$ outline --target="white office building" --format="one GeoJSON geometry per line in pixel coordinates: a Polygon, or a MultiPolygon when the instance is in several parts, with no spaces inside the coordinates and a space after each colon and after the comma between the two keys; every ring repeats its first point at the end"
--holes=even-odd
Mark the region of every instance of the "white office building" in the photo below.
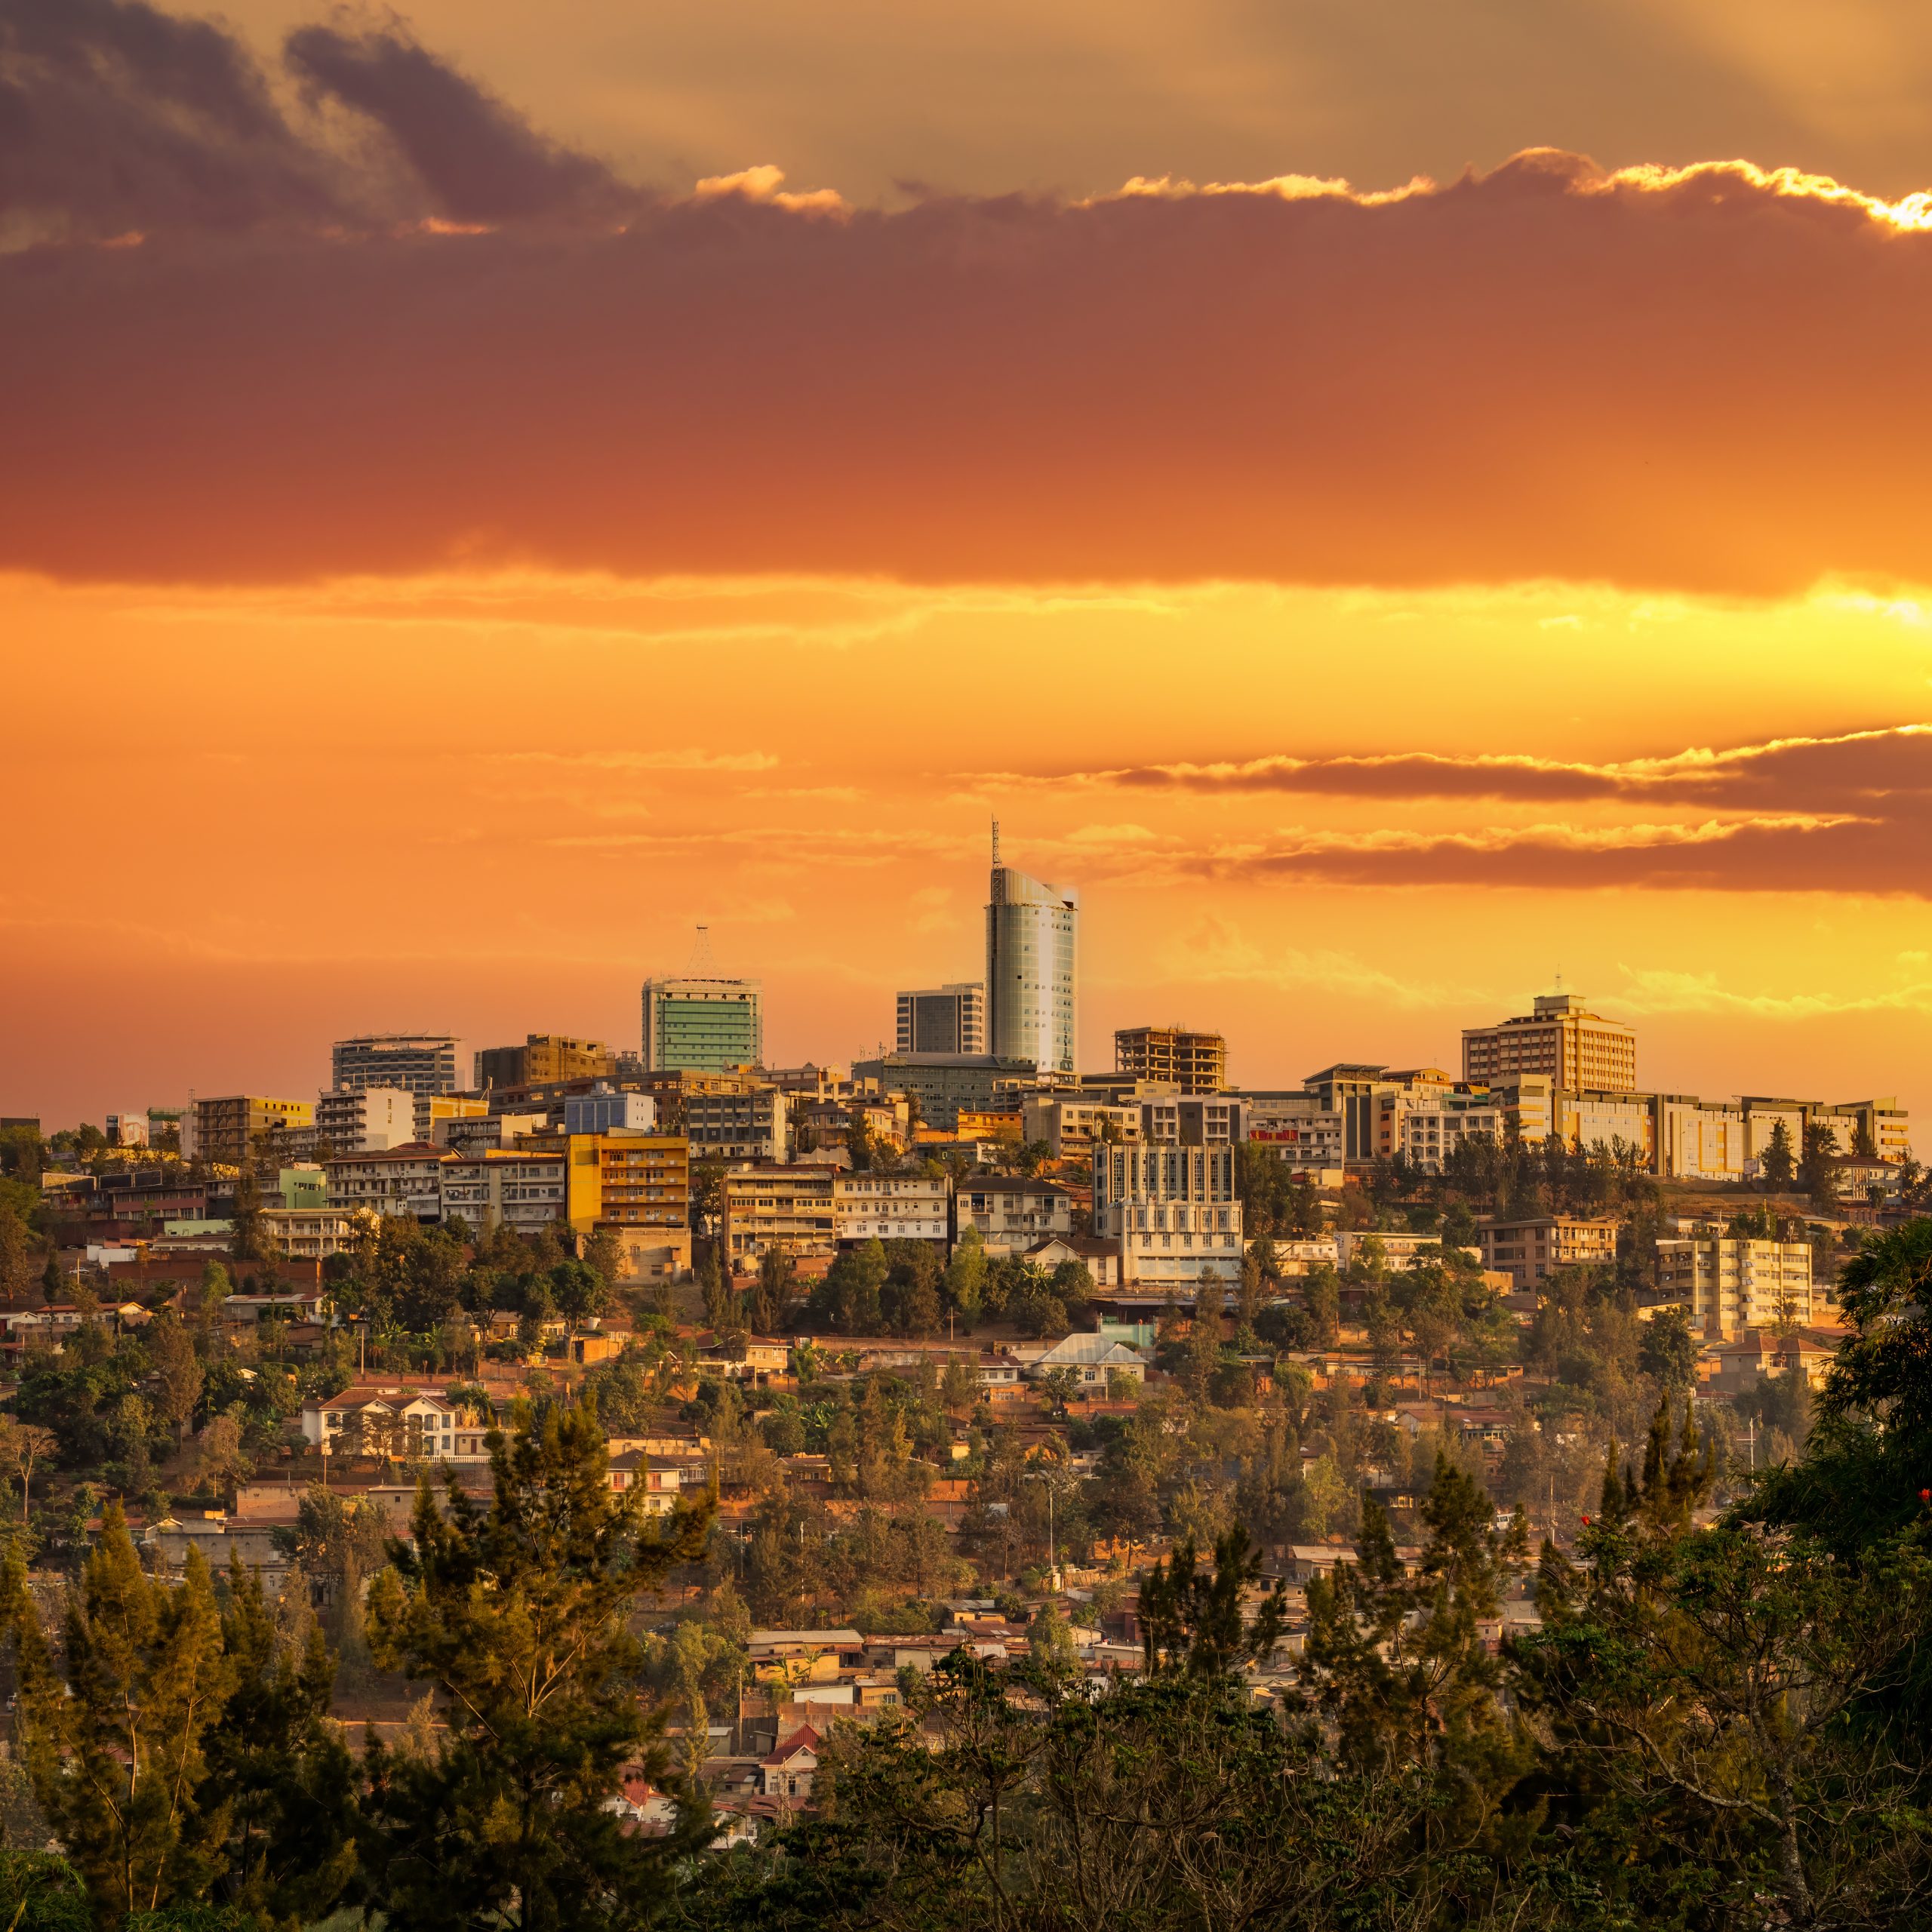
{"type": "Polygon", "coordinates": [[[1234,1148],[1226,1144],[1209,1146],[1097,1146],[1093,1164],[1092,1233],[1118,1246],[1121,1284],[1198,1284],[1204,1271],[1224,1281],[1239,1279],[1243,1254],[1242,1208],[1235,1192],[1234,1148]]]}
{"type": "Polygon", "coordinates": [[[1077,1072],[1076,990],[1078,896],[1075,889],[1044,882],[999,862],[997,827],[986,913],[986,990],[989,1044],[993,1055],[1031,1060],[1042,1073],[1077,1072]]]}

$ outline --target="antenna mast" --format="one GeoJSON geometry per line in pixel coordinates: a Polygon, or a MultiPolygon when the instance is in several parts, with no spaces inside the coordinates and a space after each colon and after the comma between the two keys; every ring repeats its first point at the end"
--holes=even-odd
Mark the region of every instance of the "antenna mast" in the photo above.
{"type": "Polygon", "coordinates": [[[687,977],[694,979],[718,977],[717,964],[709,943],[708,924],[700,923],[696,926],[696,940],[687,970],[687,977]]]}
{"type": "Polygon", "coordinates": [[[999,823],[996,817],[992,820],[992,863],[997,867],[1001,863],[999,823]]]}

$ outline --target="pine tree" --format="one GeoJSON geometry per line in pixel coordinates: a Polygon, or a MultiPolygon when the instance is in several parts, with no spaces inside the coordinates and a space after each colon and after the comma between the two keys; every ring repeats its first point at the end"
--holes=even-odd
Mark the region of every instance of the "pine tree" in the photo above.
{"type": "Polygon", "coordinates": [[[663,1783],[670,1775],[658,1716],[645,1711],[636,1694],[644,1651],[626,1626],[631,1605],[675,1565],[703,1555],[710,1511],[679,1509],[660,1535],[647,1535],[635,1492],[614,1496],[605,1481],[605,1442],[589,1410],[550,1408],[538,1424],[524,1414],[513,1440],[492,1436],[494,1500],[486,1513],[451,1483],[441,1512],[426,1479],[417,1494],[412,1550],[399,1547],[371,1590],[368,1629],[377,1663],[434,1686],[447,1727],[441,1754],[429,1762],[370,1752],[371,1807],[380,1831],[369,1856],[377,1894],[392,1923],[419,1926],[622,1927],[644,1924],[662,1897],[671,1866],[697,1847],[709,1829],[700,1801],[667,1838],[626,1835],[605,1804],[627,1770],[663,1783]]]}
{"type": "Polygon", "coordinates": [[[190,1552],[183,1580],[173,1589],[143,1573],[118,1503],[112,1503],[67,1609],[63,1675],[48,1650],[18,1569],[8,1579],[25,1755],[38,1801],[85,1885],[97,1915],[110,1920],[202,1896],[220,1868],[227,1822],[219,1804],[211,1814],[202,1805],[205,1742],[223,1712],[232,1684],[211,1580],[199,1552],[190,1552]]]}
{"type": "MultiPolygon", "coordinates": [[[[208,1773],[199,1797],[204,1810],[226,1821],[227,1889],[242,1908],[271,1924],[309,1921],[327,1917],[352,1887],[356,1874],[357,1767],[328,1717],[337,1665],[305,1600],[285,1596],[282,1628],[266,1603],[259,1573],[244,1568],[238,1557],[232,1564],[221,1631],[230,1684],[226,1706],[205,1747],[208,1773]]],[[[307,1584],[299,1568],[291,1573],[291,1587],[306,1593],[307,1584]]]]}

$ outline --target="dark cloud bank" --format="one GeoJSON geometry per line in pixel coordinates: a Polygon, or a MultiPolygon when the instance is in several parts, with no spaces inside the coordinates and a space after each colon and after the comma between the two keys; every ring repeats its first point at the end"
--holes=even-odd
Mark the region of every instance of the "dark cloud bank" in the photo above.
{"type": "Polygon", "coordinates": [[[654,192],[545,137],[385,16],[305,26],[266,69],[225,29],[118,0],[0,0],[0,565],[79,577],[239,582],[506,558],[617,571],[853,570],[928,580],[1200,579],[1423,583],[1552,576],[1746,594],[1787,592],[1829,573],[1932,577],[1932,386],[1923,377],[1932,242],[1858,202],[1726,168],[1655,180],[1610,179],[1582,158],[1544,152],[1405,198],[1261,193],[1133,195],[1095,202],[928,198],[894,211],[786,207],[761,191],[654,192]]]}

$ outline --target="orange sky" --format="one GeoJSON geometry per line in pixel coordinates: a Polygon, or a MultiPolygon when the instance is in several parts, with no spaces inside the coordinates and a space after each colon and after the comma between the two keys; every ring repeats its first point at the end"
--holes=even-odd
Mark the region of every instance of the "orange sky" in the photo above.
{"type": "MultiPolygon", "coordinates": [[[[700,918],[723,967],[764,975],[774,1057],[846,1057],[887,1032],[894,987],[977,974],[989,817],[1016,863],[1084,889],[1083,1057],[1104,1065],[1113,1026],[1171,1019],[1224,1028],[1240,1080],[1281,1083],[1338,1056],[1456,1066],[1460,1027],[1520,1010],[1555,974],[1639,1029],[1639,1080],[1675,1091],[1931,1099],[1932,927],[1923,856],[1932,771],[1932,626],[1921,340],[1932,257],[1882,86],[1854,114],[1817,69],[1798,10],[1627,9],[1617,58],[1669,43],[1652,125],[1581,85],[1585,40],[1452,116],[1416,118],[1360,82],[1358,48],[1324,57],[1354,81],[1301,133],[1266,112],[1239,51],[1307,81],[1307,47],[1227,8],[1069,12],[1058,55],[1091,78],[1062,118],[968,62],[924,123],[886,81],[968,26],[943,11],[918,35],[851,6],[825,17],[829,93],[772,65],[798,23],[773,9],[765,55],[736,61],[717,22],[666,11],[645,62],[629,11],[593,5],[561,35],[488,6],[419,13],[425,44],[313,32],[276,63],[280,6],[238,10],[265,62],[185,23],[168,81],[142,67],[127,5],[98,0],[68,44],[11,49],[42,111],[35,148],[0,197],[0,626],[20,826],[0,895],[1,1110],[65,1119],[215,1091],[311,1091],[339,1032],[433,1025],[484,1045],[550,1029],[635,1042],[639,977],[682,967],[700,918]],[[1605,170],[1721,153],[1746,125],[1783,131],[1758,162],[1867,169],[1860,189],[1739,167],[1678,175],[1605,170]],[[1235,195],[1180,186],[1193,179],[1450,174],[1463,158],[1484,177],[1390,199],[1296,179],[1235,195]],[[687,195],[692,176],[770,160],[846,198],[791,202],[769,174],[687,195]],[[1590,137],[1604,163],[1507,154],[1590,137]],[[871,34],[878,64],[856,74],[829,51],[871,34]],[[1160,194],[1105,195],[1130,174],[1174,178],[1160,194]]],[[[1847,15],[1909,71],[1932,47],[1903,9],[1847,15]]],[[[1048,28],[993,9],[972,32],[1021,52],[1048,28]]]]}

